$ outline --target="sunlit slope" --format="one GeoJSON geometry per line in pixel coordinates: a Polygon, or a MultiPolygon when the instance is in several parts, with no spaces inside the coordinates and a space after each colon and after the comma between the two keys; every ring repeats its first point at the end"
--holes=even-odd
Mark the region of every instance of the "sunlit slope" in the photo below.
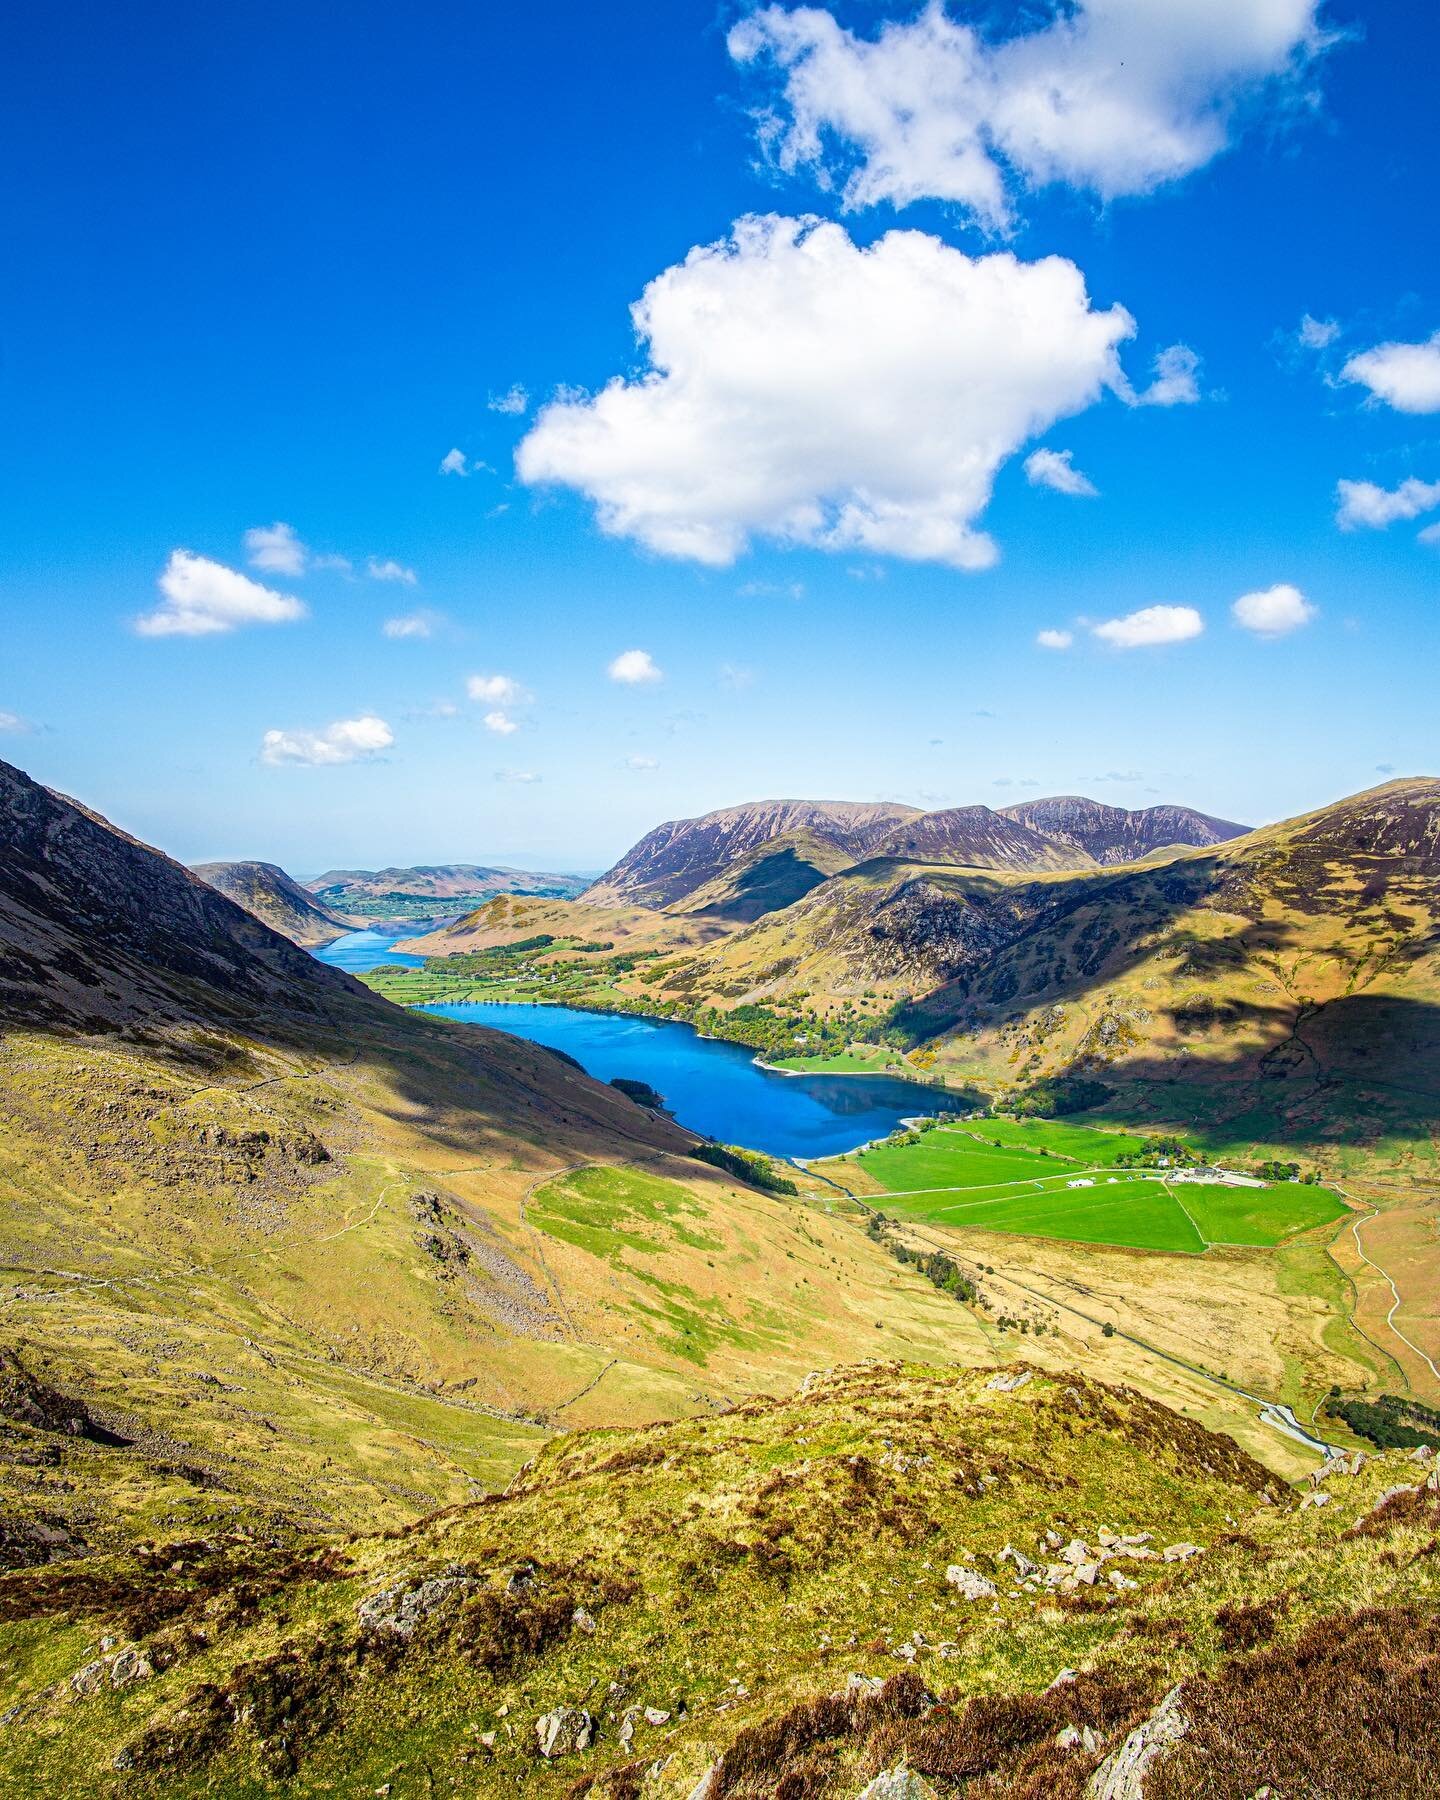
{"type": "Polygon", "coordinates": [[[1427,1792],[1438,1746],[1428,1715],[1440,1578],[1426,1549],[1440,1521],[1426,1466],[1396,1453],[1330,1476],[1310,1506],[1227,1440],[1133,1392],[1068,1372],[961,1372],[876,1363],[808,1380],[789,1398],[646,1431],[590,1433],[548,1446],[500,1500],[451,1510],[406,1532],[292,1550],[222,1537],[0,1580],[0,1704],[21,1727],[0,1734],[0,1763],[18,1791],[110,1795],[117,1779],[148,1795],[358,1792],[686,1797],[706,1773],[719,1796],[819,1795],[851,1800],[879,1770],[904,1764],[944,1794],[1080,1798],[1093,1774],[1178,1684],[1187,1722],[1152,1768],[1146,1794],[1282,1792],[1319,1766],[1334,1796],[1427,1792]]]}

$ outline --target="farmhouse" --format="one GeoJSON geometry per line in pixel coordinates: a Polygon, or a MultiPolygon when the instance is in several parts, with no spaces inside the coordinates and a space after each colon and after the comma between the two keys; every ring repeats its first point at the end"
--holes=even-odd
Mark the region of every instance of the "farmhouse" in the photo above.
{"type": "Polygon", "coordinates": [[[1095,1185],[1093,1180],[1089,1178],[1070,1179],[1066,1184],[1067,1188],[1072,1189],[1089,1188],[1095,1185]]]}
{"type": "Polygon", "coordinates": [[[1260,1179],[1238,1172],[1216,1167],[1194,1167],[1175,1170],[1169,1178],[1174,1183],[1202,1184],[1249,1188],[1263,1188],[1266,1184],[1260,1179]]]}

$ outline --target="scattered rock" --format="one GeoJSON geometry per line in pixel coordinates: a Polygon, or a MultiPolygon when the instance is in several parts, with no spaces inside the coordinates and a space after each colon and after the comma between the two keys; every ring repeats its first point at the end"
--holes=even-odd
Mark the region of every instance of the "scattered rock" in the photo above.
{"type": "Polygon", "coordinates": [[[863,1790],[857,1800],[934,1800],[935,1790],[921,1777],[901,1764],[880,1773],[863,1790]]]}
{"type": "Polygon", "coordinates": [[[1147,1774],[1153,1763],[1189,1732],[1190,1722],[1180,1703],[1181,1688],[1178,1684],[1168,1692],[1148,1718],[1125,1738],[1097,1769],[1086,1788],[1087,1800],[1143,1800],[1147,1774]]]}
{"type": "Polygon", "coordinates": [[[1028,1383],[1032,1378],[1032,1371],[1023,1370],[1013,1373],[999,1373],[984,1384],[986,1389],[1004,1392],[1016,1391],[1028,1383]]]}
{"type": "Polygon", "coordinates": [[[851,1672],[847,1674],[843,1692],[847,1698],[861,1698],[879,1691],[883,1684],[880,1678],[857,1672],[851,1672]]]}
{"type": "Polygon", "coordinates": [[[962,1597],[973,1601],[993,1597],[998,1592],[995,1583],[976,1571],[959,1564],[953,1564],[946,1568],[945,1581],[958,1591],[962,1597]]]}
{"type": "Polygon", "coordinates": [[[593,1720],[587,1710],[578,1707],[560,1706],[537,1719],[535,1729],[540,1755],[548,1760],[584,1751],[590,1747],[594,1734],[593,1720]]]}
{"type": "Polygon", "coordinates": [[[373,1633],[394,1635],[408,1641],[428,1618],[448,1607],[478,1587],[479,1583],[463,1564],[450,1564],[438,1574],[414,1585],[401,1583],[366,1598],[356,1608],[361,1626],[373,1633]]]}
{"type": "Polygon", "coordinates": [[[576,1629],[587,1635],[594,1635],[598,1628],[597,1623],[593,1616],[582,1607],[577,1606],[572,1615],[572,1622],[576,1629]]]}
{"type": "Polygon", "coordinates": [[[1183,1542],[1165,1547],[1162,1559],[1168,1563],[1182,1562],[1204,1554],[1203,1547],[1190,1543],[1183,1542]]]}
{"type": "Polygon", "coordinates": [[[109,1663],[109,1681],[112,1688],[119,1689],[153,1677],[154,1669],[147,1657],[137,1646],[129,1645],[115,1653],[109,1663]]]}
{"type": "Polygon", "coordinates": [[[1041,1576],[1044,1570],[1007,1542],[998,1559],[1002,1562],[1010,1561],[1014,1566],[1021,1581],[1041,1576]]]}
{"type": "Polygon", "coordinates": [[[643,1716],[649,1725],[656,1727],[666,1724],[671,1718],[670,1712],[652,1706],[648,1706],[643,1709],[643,1716]]]}
{"type": "Polygon", "coordinates": [[[1316,1490],[1302,1496],[1299,1510],[1327,1505],[1333,1497],[1327,1492],[1316,1490]]]}
{"type": "Polygon", "coordinates": [[[718,1760],[704,1771],[688,1796],[686,1800],[714,1800],[721,1765],[718,1760]]]}

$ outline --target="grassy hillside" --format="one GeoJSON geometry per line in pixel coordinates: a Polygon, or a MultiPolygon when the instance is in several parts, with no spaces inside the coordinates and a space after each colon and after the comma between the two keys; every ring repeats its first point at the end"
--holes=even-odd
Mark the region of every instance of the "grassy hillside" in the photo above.
{"type": "Polygon", "coordinates": [[[1436,1496],[1425,1464],[1395,1453],[1329,1475],[1310,1505],[1227,1440],[1125,1388],[1017,1367],[1002,1375],[876,1363],[806,1380],[788,1400],[751,1403],[720,1418],[572,1437],[546,1447],[500,1499],[451,1509],[401,1533],[284,1543],[224,1534],[0,1578],[0,1760],[17,1789],[72,1794],[327,1793],[688,1796],[707,1771],[712,1796],[851,1796],[880,1771],[905,1764],[942,1795],[1080,1798],[1090,1777],[1169,1696],[1188,1724],[1150,1773],[1147,1796],[1322,1792],[1337,1800],[1427,1793],[1436,1764],[1436,1496]]]}

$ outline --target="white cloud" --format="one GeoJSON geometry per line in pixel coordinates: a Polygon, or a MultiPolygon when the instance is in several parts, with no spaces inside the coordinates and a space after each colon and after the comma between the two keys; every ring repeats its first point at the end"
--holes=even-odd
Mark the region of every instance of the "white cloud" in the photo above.
{"type": "Polygon", "coordinates": [[[754,670],[747,666],[727,662],[721,665],[718,672],[718,679],[721,686],[729,692],[742,692],[752,686],[755,678],[754,670]]]}
{"type": "Polygon", "coordinates": [[[1307,313],[1302,318],[1297,334],[1299,343],[1305,348],[1315,350],[1327,348],[1340,334],[1340,327],[1337,321],[1330,319],[1320,320],[1307,313]]]}
{"type": "Polygon", "coordinates": [[[1094,626],[1092,634],[1116,648],[1127,649],[1168,644],[1195,638],[1203,632],[1204,624],[1200,613],[1193,607],[1160,604],[1148,607],[1094,626]]]}
{"type": "Polygon", "coordinates": [[[468,695],[473,700],[501,706],[517,703],[524,698],[524,693],[519,683],[509,676],[497,673],[471,675],[466,684],[468,695]]]}
{"type": "Polygon", "coordinates": [[[1154,376],[1149,386],[1133,395],[1134,404],[1165,406],[1197,403],[1200,397],[1197,376],[1200,358],[1192,349],[1182,344],[1176,344],[1161,350],[1153,361],[1154,376]]]}
{"type": "Polygon", "coordinates": [[[1038,631],[1035,641],[1037,646],[1052,651],[1065,651],[1071,648],[1074,642],[1074,633],[1068,630],[1047,628],[1038,631]]]}
{"type": "Polygon", "coordinates": [[[155,610],[136,619],[135,630],[143,636],[196,636],[226,633],[244,625],[285,623],[304,617],[307,609],[299,599],[272,590],[232,569],[183,549],[175,549],[157,582],[163,601],[155,610]]]}
{"type": "Polygon", "coordinates": [[[320,730],[268,730],[262,739],[261,760],[269,765],[298,764],[313,766],[337,766],[369,758],[392,746],[395,740],[389,725],[381,718],[368,714],[354,719],[337,721],[320,730]]]}
{"type": "Polygon", "coordinates": [[[996,545],[977,525],[1000,465],[1028,439],[1095,402],[1106,388],[1130,395],[1115,348],[1135,331],[1125,308],[1092,309],[1080,270],[1059,256],[1026,264],[1008,253],[972,258],[925,233],[896,230],[862,249],[837,224],[771,216],[742,218],[727,241],[700,247],[651,282],[633,310],[636,331],[649,346],[650,370],[632,381],[616,377],[594,398],[564,398],[544,407],[516,454],[524,481],[563,483],[590,495],[605,533],[633,537],[654,551],[716,565],[730,564],[754,535],[831,550],[876,552],[977,570],[996,561],[996,545]]]}
{"type": "Polygon", "coordinates": [[[1408,414],[1426,414],[1440,411],[1440,331],[1422,343],[1386,342],[1350,358],[1341,372],[1342,379],[1360,383],[1369,388],[1372,394],[1396,410],[1408,414]]]}
{"type": "Polygon", "coordinates": [[[27,735],[32,729],[30,722],[22,716],[12,711],[0,709],[0,734],[17,735],[27,735]]]}
{"type": "Polygon", "coordinates": [[[948,17],[942,0],[931,0],[913,21],[885,23],[874,41],[856,37],[821,8],[765,6],[730,30],[728,49],[740,63],[768,59],[784,79],[781,105],[761,116],[761,144],[784,171],[813,167],[826,187],[843,179],[843,204],[851,209],[888,201],[900,206],[925,198],[953,201],[993,228],[1010,223],[1013,191],[1060,181],[1108,199],[1152,190],[1201,167],[1227,147],[1241,102],[1275,79],[1296,73],[1323,45],[1315,0],[1080,0],[1039,29],[996,41],[948,17]]]}
{"type": "Polygon", "coordinates": [[[418,578],[414,570],[404,566],[392,559],[381,560],[371,556],[367,562],[367,573],[371,579],[387,582],[395,582],[410,586],[417,585],[418,578]]]}
{"type": "Polygon", "coordinates": [[[429,639],[433,634],[435,616],[427,612],[418,612],[410,614],[392,617],[383,621],[382,634],[388,639],[396,640],[413,639],[429,639]]]}
{"type": "Polygon", "coordinates": [[[630,649],[619,654],[608,664],[607,673],[611,679],[621,684],[634,685],[659,682],[662,678],[662,672],[655,663],[649,652],[641,649],[630,649]]]}
{"type": "Polygon", "coordinates": [[[1397,521],[1414,519],[1440,505],[1440,481],[1429,483],[1408,477],[1392,490],[1387,490],[1372,482],[1341,480],[1337,483],[1337,523],[1345,530],[1367,527],[1382,529],[1397,521]]]}
{"type": "Polygon", "coordinates": [[[784,598],[796,601],[802,600],[806,592],[805,584],[799,581],[786,583],[755,580],[742,583],[737,592],[743,597],[767,597],[784,598]]]}
{"type": "Polygon", "coordinates": [[[1272,638],[1285,635],[1310,623],[1317,615],[1317,609],[1291,584],[1278,584],[1266,590],[1249,593],[1238,598],[1232,606],[1232,616],[1240,626],[1260,636],[1272,638]]]}
{"type": "Polygon", "coordinates": [[[442,459],[439,465],[439,472],[443,475],[453,475],[466,476],[470,473],[465,453],[457,448],[452,448],[442,459]]]}
{"type": "Polygon", "coordinates": [[[1032,453],[1024,462],[1024,471],[1031,485],[1048,487],[1063,494],[1079,497],[1098,497],[1098,490],[1085,474],[1073,467],[1073,452],[1069,450],[1059,451],[1042,448],[1032,453]]]}
{"type": "Polygon", "coordinates": [[[652,772],[659,769],[659,760],[652,756],[641,754],[634,754],[625,759],[625,768],[637,772],[652,772]]]}
{"type": "Polygon", "coordinates": [[[529,396],[527,390],[518,383],[513,385],[504,393],[497,396],[492,394],[487,401],[488,409],[494,412],[509,415],[521,415],[529,408],[529,396]]]}
{"type": "Polygon", "coordinates": [[[311,569],[322,570],[330,570],[349,575],[353,566],[350,559],[340,554],[327,553],[312,556],[310,563],[311,569]]]}
{"type": "Polygon", "coordinates": [[[1440,545],[1440,521],[1423,528],[1417,535],[1418,541],[1427,545],[1440,545]]]}
{"type": "Polygon", "coordinates": [[[538,773],[511,769],[496,770],[494,779],[500,782],[526,784],[531,784],[540,782],[542,778],[538,773]]]}
{"type": "Polygon", "coordinates": [[[308,550],[291,525],[278,521],[271,526],[250,528],[244,534],[244,544],[250,565],[267,573],[297,576],[303,573],[307,565],[308,550]]]}
{"type": "Polygon", "coordinates": [[[482,721],[486,729],[498,735],[507,736],[516,732],[519,728],[517,722],[501,709],[495,709],[486,713],[482,721]]]}

